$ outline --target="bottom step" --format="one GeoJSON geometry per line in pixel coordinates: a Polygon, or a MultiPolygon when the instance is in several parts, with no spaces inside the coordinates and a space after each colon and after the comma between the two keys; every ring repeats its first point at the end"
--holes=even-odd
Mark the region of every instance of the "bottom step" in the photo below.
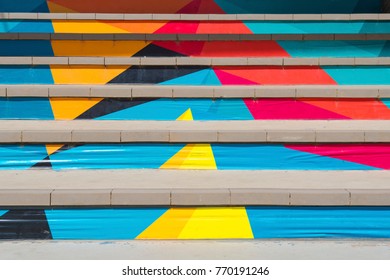
{"type": "Polygon", "coordinates": [[[95,209],[26,209],[0,210],[0,239],[44,239],[67,240],[108,240],[131,239],[252,239],[275,238],[390,238],[390,207],[200,207],[196,208],[129,208],[95,209]]]}

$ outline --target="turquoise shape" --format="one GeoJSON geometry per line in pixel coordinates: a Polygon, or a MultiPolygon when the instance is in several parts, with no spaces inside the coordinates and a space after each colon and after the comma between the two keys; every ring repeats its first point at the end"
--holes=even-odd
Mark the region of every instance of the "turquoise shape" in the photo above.
{"type": "Polygon", "coordinates": [[[314,3],[310,0],[261,0],[263,1],[255,0],[214,0],[226,13],[235,14],[243,14],[248,13],[252,14],[256,13],[263,14],[269,13],[280,14],[297,14],[301,13],[305,14],[320,13],[377,13],[381,12],[381,0],[353,0],[317,1],[314,3]]]}
{"type": "Polygon", "coordinates": [[[290,56],[295,57],[379,57],[385,45],[386,41],[289,41],[278,41],[278,43],[282,48],[288,52],[290,56]]]}
{"type": "Polygon", "coordinates": [[[242,99],[217,99],[219,100],[203,99],[181,98],[177,99],[163,98],[136,106],[103,116],[98,118],[100,120],[175,120],[190,108],[193,115],[194,120],[202,120],[206,121],[211,120],[252,120],[253,118],[242,99]]]}
{"type": "Polygon", "coordinates": [[[0,217],[9,211],[7,210],[0,210],[0,217]]]}
{"type": "Polygon", "coordinates": [[[22,170],[27,169],[31,167],[47,157],[47,153],[45,145],[28,145],[24,146],[14,145],[0,145],[0,170],[22,170]]]}
{"type": "Polygon", "coordinates": [[[221,85],[221,84],[218,78],[212,69],[205,69],[200,71],[199,71],[177,78],[160,83],[162,85],[221,85]]]}
{"type": "Polygon", "coordinates": [[[52,84],[54,83],[50,68],[49,66],[38,66],[30,67],[32,66],[14,65],[10,66],[0,66],[0,84],[52,84]]]}
{"type": "Polygon", "coordinates": [[[50,156],[52,168],[56,170],[67,169],[127,169],[125,168],[137,169],[148,168],[157,169],[184,147],[184,144],[140,144],[104,144],[100,145],[88,144],[72,148],[55,153],[50,156]]]}
{"type": "Polygon", "coordinates": [[[390,99],[388,98],[384,98],[386,99],[381,99],[382,103],[384,103],[390,110],[390,99]]]}
{"type": "Polygon", "coordinates": [[[374,170],[377,168],[337,159],[289,149],[280,144],[212,144],[212,149],[218,170],[374,170]]]}
{"type": "MultiPolygon", "coordinates": [[[[352,21],[348,22],[338,21],[287,21],[244,21],[244,24],[255,34],[360,34],[364,23],[364,21],[352,21]]],[[[369,25],[370,30],[373,30],[369,33],[383,33],[383,30],[388,27],[385,21],[384,23],[377,25],[369,25]]]]}
{"type": "Polygon", "coordinates": [[[54,31],[52,23],[50,20],[21,20],[15,27],[10,30],[10,32],[17,33],[54,33],[54,31]]]}
{"type": "Polygon", "coordinates": [[[169,209],[165,208],[135,208],[133,209],[88,209],[84,210],[78,209],[61,209],[45,210],[47,219],[53,238],[58,240],[65,239],[97,240],[128,239],[134,239],[169,209]]]}
{"type": "Polygon", "coordinates": [[[382,66],[324,66],[322,67],[330,77],[331,76],[339,85],[390,85],[390,67],[386,66],[380,67],[382,66]]]}
{"type": "Polygon", "coordinates": [[[54,116],[52,110],[49,99],[47,98],[0,98],[0,119],[30,119],[49,120],[53,120],[54,116]]]}
{"type": "Polygon", "coordinates": [[[255,238],[354,238],[390,238],[390,207],[246,207],[248,218],[255,238]]]}

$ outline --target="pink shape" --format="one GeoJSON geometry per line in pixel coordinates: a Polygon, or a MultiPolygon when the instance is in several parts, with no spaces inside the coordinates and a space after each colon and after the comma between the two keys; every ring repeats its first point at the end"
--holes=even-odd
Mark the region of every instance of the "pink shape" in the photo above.
{"type": "Polygon", "coordinates": [[[200,21],[170,21],[162,27],[155,32],[153,33],[158,34],[196,34],[200,21]]]}
{"type": "Polygon", "coordinates": [[[311,145],[285,145],[285,147],[291,149],[303,152],[306,152],[314,154],[338,159],[352,162],[383,169],[390,169],[390,144],[356,144],[358,145],[350,144],[324,144],[315,146],[311,145]]]}
{"type": "Polygon", "coordinates": [[[222,84],[223,85],[258,85],[258,84],[254,82],[237,76],[224,72],[220,70],[214,69],[214,71],[222,84]]]}
{"type": "Polygon", "coordinates": [[[259,99],[255,100],[251,99],[243,99],[246,105],[255,119],[267,120],[290,120],[294,119],[311,120],[325,120],[336,119],[334,120],[350,119],[347,117],[303,102],[297,100],[286,98],[280,98],[274,99],[268,98],[266,99],[259,99]]]}

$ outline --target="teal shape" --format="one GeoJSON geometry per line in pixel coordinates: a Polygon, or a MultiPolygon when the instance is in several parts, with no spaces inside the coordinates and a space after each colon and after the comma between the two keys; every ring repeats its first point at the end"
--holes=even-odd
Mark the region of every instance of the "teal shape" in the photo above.
{"type": "Polygon", "coordinates": [[[219,170],[375,170],[376,168],[360,164],[337,159],[289,149],[280,144],[212,144],[212,148],[216,164],[219,170]]]}
{"type": "Polygon", "coordinates": [[[52,168],[56,170],[67,169],[139,169],[148,168],[157,169],[184,147],[184,144],[160,144],[139,143],[135,144],[102,144],[100,145],[90,144],[79,146],[58,152],[50,156],[52,168]]]}
{"type": "Polygon", "coordinates": [[[253,234],[255,239],[264,238],[390,238],[390,207],[246,207],[246,210],[253,234]]]}
{"type": "Polygon", "coordinates": [[[170,80],[169,80],[159,84],[163,85],[216,85],[221,85],[221,84],[218,78],[215,73],[212,69],[203,69],[205,70],[198,71],[194,73],[170,80]]]}
{"type": "Polygon", "coordinates": [[[0,98],[0,119],[30,119],[49,120],[53,120],[54,116],[52,110],[49,99],[47,98],[0,98]]]}
{"type": "Polygon", "coordinates": [[[379,57],[385,45],[386,41],[289,41],[278,41],[278,44],[293,57],[379,57]]]}
{"type": "Polygon", "coordinates": [[[332,77],[339,85],[390,85],[390,67],[386,66],[326,66],[321,67],[326,71],[326,73],[332,77]]]}
{"type": "Polygon", "coordinates": [[[11,66],[7,65],[8,66],[0,66],[0,84],[52,84],[54,83],[50,68],[49,66],[36,66],[12,65],[11,66]]]}
{"type": "Polygon", "coordinates": [[[0,170],[22,170],[27,169],[31,167],[47,157],[47,153],[45,145],[27,145],[23,146],[15,145],[0,145],[0,170]]]}

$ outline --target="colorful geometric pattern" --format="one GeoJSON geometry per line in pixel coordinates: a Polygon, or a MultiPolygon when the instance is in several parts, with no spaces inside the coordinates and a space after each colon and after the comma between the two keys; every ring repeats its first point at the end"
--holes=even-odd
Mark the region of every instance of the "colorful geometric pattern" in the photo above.
{"type": "Polygon", "coordinates": [[[362,20],[350,21],[242,21],[165,21],[147,20],[137,21],[133,20],[115,21],[100,21],[90,20],[86,21],[74,20],[1,20],[0,31],[2,33],[66,33],[121,34],[314,34],[388,34],[389,31],[390,21],[366,21],[362,20]]]}
{"type": "Polygon", "coordinates": [[[182,98],[173,99],[167,98],[144,98],[128,99],[94,98],[0,98],[0,119],[15,119],[26,120],[30,119],[45,120],[68,120],[79,119],[102,120],[159,120],[163,121],[186,120],[206,121],[225,120],[346,120],[350,119],[359,120],[390,120],[390,99],[375,99],[371,98],[353,99],[305,98],[288,98],[230,99],[204,99],[182,98]]]}
{"type": "Polygon", "coordinates": [[[113,0],[109,2],[102,0],[85,0],[81,1],[75,0],[13,0],[6,3],[1,3],[1,12],[63,12],[96,13],[189,13],[193,14],[250,13],[323,13],[377,13],[381,11],[381,0],[345,0],[319,1],[314,6],[310,0],[297,0],[293,1],[289,0],[260,1],[242,0],[167,0],[163,2],[156,0],[145,0],[141,2],[134,0],[113,0]]]}
{"type": "Polygon", "coordinates": [[[390,238],[390,207],[207,207],[185,208],[162,208],[155,208],[88,209],[22,209],[0,210],[0,239],[17,239],[92,240],[147,239],[252,239],[277,238],[390,238]]]}
{"type": "Polygon", "coordinates": [[[278,41],[271,41],[267,40],[261,41],[178,41],[174,42],[170,41],[117,41],[59,40],[46,41],[40,40],[2,40],[0,46],[0,56],[94,56],[138,57],[149,56],[167,57],[174,56],[205,57],[386,57],[390,56],[390,41],[385,41],[278,41]]]}
{"type": "Polygon", "coordinates": [[[51,168],[55,170],[76,169],[190,169],[246,170],[361,170],[390,169],[390,144],[384,144],[235,144],[215,144],[199,143],[180,144],[158,143],[137,143],[135,144],[89,144],[72,146],[59,144],[53,145],[0,145],[0,170],[10,170],[36,168],[51,168]]]}

